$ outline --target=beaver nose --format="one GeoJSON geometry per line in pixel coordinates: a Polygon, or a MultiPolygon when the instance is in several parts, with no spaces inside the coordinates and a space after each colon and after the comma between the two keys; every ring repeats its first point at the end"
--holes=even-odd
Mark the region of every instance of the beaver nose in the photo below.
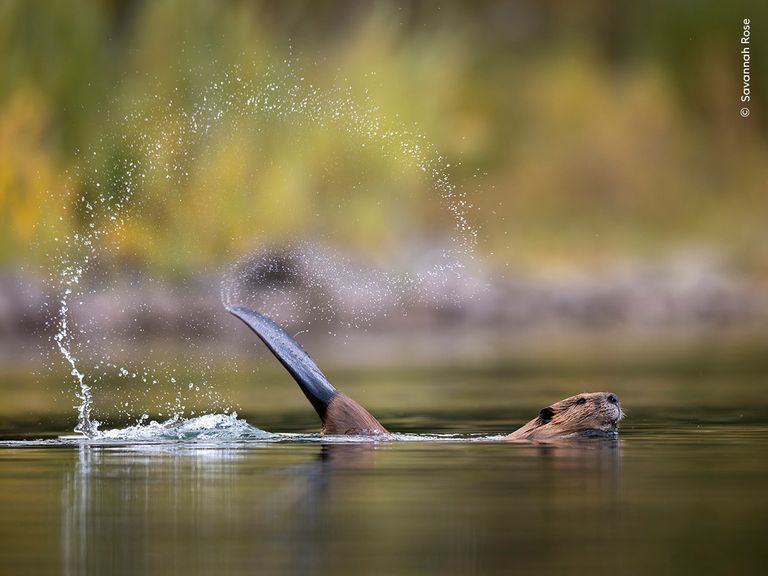
{"type": "Polygon", "coordinates": [[[612,403],[613,404],[618,404],[618,398],[615,394],[611,393],[609,393],[606,398],[608,402],[612,403]]]}

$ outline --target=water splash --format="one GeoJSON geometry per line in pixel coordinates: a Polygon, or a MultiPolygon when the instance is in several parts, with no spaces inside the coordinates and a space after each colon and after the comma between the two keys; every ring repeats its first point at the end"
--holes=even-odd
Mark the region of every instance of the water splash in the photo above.
{"type": "MultiPolygon", "coordinates": [[[[65,238],[55,258],[59,265],[55,279],[60,296],[55,320],[56,332],[53,338],[56,347],[70,368],[70,375],[74,377],[78,386],[76,397],[81,401],[77,407],[78,420],[74,430],[86,436],[91,436],[97,434],[100,423],[92,418],[93,402],[93,392],[84,372],[78,367],[76,338],[78,332],[71,314],[73,298],[83,296],[82,280],[97,255],[98,241],[109,227],[99,220],[104,219],[112,223],[122,222],[122,214],[135,186],[133,179],[135,166],[131,165],[120,173],[116,180],[115,192],[99,194],[96,206],[84,196],[77,199],[79,210],[84,222],[83,231],[74,233],[65,238]]],[[[87,174],[97,175],[99,170],[91,165],[91,159],[86,158],[84,168],[87,174]]],[[[96,182],[96,189],[101,187],[100,182],[96,182]]]]}
{"type": "Polygon", "coordinates": [[[71,368],[70,374],[76,378],[78,386],[76,396],[80,401],[78,408],[78,420],[74,430],[89,437],[95,435],[98,431],[99,422],[91,418],[93,402],[91,387],[86,383],[84,374],[78,369],[76,360],[70,351],[71,343],[71,336],[68,318],[69,308],[67,299],[71,294],[71,289],[67,289],[60,302],[59,317],[59,330],[53,338],[59,350],[71,368]]]}
{"type": "MultiPolygon", "coordinates": [[[[275,119],[281,121],[333,127],[361,139],[381,156],[410,165],[427,177],[438,198],[451,214],[455,224],[449,246],[441,248],[435,262],[414,272],[397,273],[364,269],[305,245],[295,248],[312,267],[325,267],[349,311],[349,326],[364,324],[386,307],[416,293],[427,297],[440,285],[449,294],[451,282],[461,281],[467,262],[473,261],[477,235],[467,216],[472,208],[465,195],[449,178],[450,165],[422,135],[406,129],[390,129],[370,100],[355,98],[348,87],[322,89],[305,80],[292,61],[286,61],[283,69],[270,68],[256,80],[248,80],[236,67],[202,89],[197,100],[185,108],[171,97],[149,96],[147,100],[158,110],[163,110],[167,122],[159,130],[151,115],[137,110],[111,124],[123,154],[109,165],[94,152],[83,157],[82,174],[78,176],[88,193],[77,199],[76,209],[82,220],[81,230],[64,239],[57,255],[57,302],[55,346],[67,364],[77,387],[78,421],[74,431],[89,437],[99,436],[99,422],[93,418],[95,384],[109,372],[120,378],[125,373],[139,374],[148,388],[162,380],[176,384],[173,376],[149,367],[128,370],[89,340],[85,326],[77,324],[73,309],[88,294],[98,290],[89,272],[106,246],[103,237],[123,227],[129,216],[128,207],[139,211],[134,192],[156,177],[182,188],[189,180],[188,166],[195,161],[211,131],[226,122],[235,129],[245,120],[275,119]],[[88,355],[96,371],[82,368],[82,355],[88,355]],[[182,151],[183,161],[178,161],[178,152],[182,151]]],[[[237,272],[222,284],[222,298],[227,304],[246,297],[237,272]]],[[[297,304],[310,312],[332,317],[337,308],[320,299],[297,304]]],[[[174,410],[177,417],[183,413],[183,391],[177,395],[174,410]]],[[[204,357],[197,349],[195,355],[204,357]]]]}
{"type": "Polygon", "coordinates": [[[148,423],[142,423],[124,428],[107,430],[92,435],[92,439],[100,441],[145,442],[176,441],[189,441],[194,440],[207,441],[264,440],[273,438],[275,435],[248,424],[245,420],[239,419],[237,413],[231,414],[210,414],[188,419],[174,417],[163,422],[152,421],[148,423]]]}
{"type": "Polygon", "coordinates": [[[230,446],[233,442],[245,447],[276,443],[285,444],[376,444],[396,442],[463,443],[504,442],[505,434],[457,433],[395,433],[372,436],[345,435],[341,436],[325,436],[318,433],[282,433],[270,432],[253,426],[235,415],[211,414],[188,419],[171,419],[162,422],[152,421],[148,423],[96,432],[90,436],[74,435],[43,439],[0,440],[0,447],[22,448],[26,447],[88,445],[109,445],[134,446],[145,451],[149,445],[167,446],[173,449],[180,447],[195,450],[230,446]]]}
{"type": "Polygon", "coordinates": [[[424,305],[429,307],[458,306],[467,298],[482,290],[483,283],[467,274],[458,277],[447,273],[419,276],[419,270],[429,269],[422,261],[413,264],[412,269],[396,272],[354,262],[322,244],[305,241],[284,245],[276,249],[260,249],[237,260],[224,275],[220,287],[221,301],[226,308],[243,305],[258,310],[283,325],[300,325],[305,329],[318,320],[330,325],[351,329],[367,328],[377,318],[393,314],[404,316],[415,306],[424,305]]]}

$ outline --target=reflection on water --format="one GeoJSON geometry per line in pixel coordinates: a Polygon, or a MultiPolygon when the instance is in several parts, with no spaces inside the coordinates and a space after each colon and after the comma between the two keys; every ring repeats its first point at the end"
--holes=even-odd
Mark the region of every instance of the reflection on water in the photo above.
{"type": "Polygon", "coordinates": [[[170,558],[162,544],[165,540],[178,538],[185,535],[205,538],[212,530],[215,543],[217,519],[223,513],[230,515],[233,508],[232,482],[237,464],[245,456],[238,450],[176,446],[127,446],[116,448],[83,445],[75,450],[76,459],[73,470],[64,472],[62,486],[62,509],[61,552],[64,574],[85,574],[145,573],[156,570],[161,574],[176,569],[178,559],[170,558]]]}
{"type": "MultiPolygon", "coordinates": [[[[364,444],[247,440],[230,442],[192,441],[114,445],[5,443],[0,453],[0,573],[62,574],[416,574],[575,574],[605,572],[624,574],[707,574],[760,573],[768,560],[764,547],[768,476],[768,428],[763,407],[751,410],[700,412],[695,420],[683,415],[675,420],[639,410],[627,421],[620,440],[586,440],[546,445],[461,440],[396,441],[364,444]]],[[[481,421],[465,423],[467,429],[478,428],[481,421]]],[[[422,422],[424,429],[434,429],[435,422],[422,422]]]]}
{"type": "MultiPolygon", "coordinates": [[[[555,505],[576,493],[593,501],[592,512],[601,516],[605,525],[614,525],[619,497],[620,443],[614,439],[541,446],[418,443],[293,445],[276,447],[264,445],[206,448],[184,445],[128,446],[81,446],[73,452],[75,466],[63,473],[61,507],[61,560],[64,574],[157,574],[201,572],[237,573],[258,568],[270,573],[317,574],[329,569],[354,572],[379,571],[386,573],[484,573],[495,568],[477,556],[489,544],[498,554],[515,542],[504,543],[506,510],[492,505],[491,493],[512,505],[507,510],[514,520],[537,509],[536,498],[528,499],[514,484],[532,484],[555,505]]],[[[501,557],[493,562],[505,567],[509,563],[501,557]]]]}

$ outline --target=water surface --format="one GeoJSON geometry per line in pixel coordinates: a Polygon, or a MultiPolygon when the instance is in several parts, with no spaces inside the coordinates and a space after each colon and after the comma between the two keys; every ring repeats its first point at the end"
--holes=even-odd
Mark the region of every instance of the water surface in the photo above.
{"type": "MultiPolygon", "coordinates": [[[[291,413],[249,423],[289,434],[253,433],[189,434],[185,437],[103,438],[95,442],[46,435],[44,430],[0,442],[0,573],[7,574],[414,574],[712,574],[761,573],[768,562],[766,518],[768,514],[768,411],[763,403],[740,404],[737,391],[730,406],[691,399],[686,407],[658,405],[630,391],[619,390],[629,414],[618,440],[587,440],[545,445],[500,443],[494,435],[509,428],[510,416],[500,409],[441,410],[439,398],[434,411],[412,413],[405,407],[379,415],[388,428],[409,433],[389,442],[329,442],[312,433],[312,416],[291,425],[291,413]]],[[[511,420],[525,418],[522,408],[511,420]]]]}

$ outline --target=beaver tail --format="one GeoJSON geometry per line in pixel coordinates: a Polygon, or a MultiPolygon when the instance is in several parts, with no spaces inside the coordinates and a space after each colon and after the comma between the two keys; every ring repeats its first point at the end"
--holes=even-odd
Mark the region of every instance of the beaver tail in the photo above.
{"type": "Polygon", "coordinates": [[[323,425],[323,434],[363,434],[386,433],[382,425],[369,413],[352,399],[339,392],[327,379],[314,362],[295,339],[290,336],[286,331],[271,319],[251,309],[238,305],[227,310],[251,328],[290,373],[319,415],[323,425]]]}
{"type": "Polygon", "coordinates": [[[255,311],[242,306],[227,309],[251,328],[277,358],[293,377],[320,417],[324,419],[329,405],[333,397],[337,392],[310,357],[303,349],[282,327],[269,318],[255,311]]]}

